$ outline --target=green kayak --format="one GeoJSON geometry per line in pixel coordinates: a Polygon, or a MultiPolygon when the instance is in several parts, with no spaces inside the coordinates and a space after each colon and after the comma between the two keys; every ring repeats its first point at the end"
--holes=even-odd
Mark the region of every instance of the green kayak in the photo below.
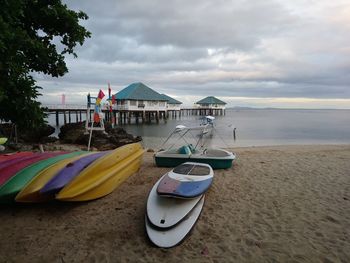
{"type": "Polygon", "coordinates": [[[13,203],[17,194],[21,191],[23,187],[25,187],[27,183],[31,181],[39,172],[48,167],[62,160],[76,156],[81,155],[87,152],[83,151],[75,152],[66,154],[60,155],[46,159],[33,164],[20,171],[4,184],[0,188],[0,203],[5,204],[13,203]]]}

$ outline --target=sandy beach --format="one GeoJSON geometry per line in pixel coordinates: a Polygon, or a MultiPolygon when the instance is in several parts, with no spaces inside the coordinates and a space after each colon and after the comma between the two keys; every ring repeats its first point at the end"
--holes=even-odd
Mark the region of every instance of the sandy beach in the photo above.
{"type": "Polygon", "coordinates": [[[169,169],[154,167],[152,152],[145,154],[143,164],[139,172],[131,177],[113,193],[101,199],[85,203],[59,203],[7,206],[0,207],[0,262],[350,262],[350,145],[327,146],[315,145],[313,146],[285,146],[238,148],[233,150],[239,157],[231,169],[215,171],[214,183],[206,196],[206,202],[199,220],[189,236],[181,245],[171,249],[160,249],[155,247],[148,241],[144,228],[144,216],[147,197],[152,185],[169,169]]]}

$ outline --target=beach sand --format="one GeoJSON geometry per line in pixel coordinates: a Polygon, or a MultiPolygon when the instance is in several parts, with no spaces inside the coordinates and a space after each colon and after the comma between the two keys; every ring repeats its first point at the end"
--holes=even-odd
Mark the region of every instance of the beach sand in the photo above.
{"type": "Polygon", "coordinates": [[[213,185],[206,195],[206,200],[201,216],[188,238],[179,246],[169,249],[161,249],[153,246],[148,240],[144,227],[144,216],[147,197],[152,185],[169,169],[154,167],[152,153],[146,153],[143,164],[139,172],[131,177],[113,193],[101,199],[81,204],[59,203],[0,207],[0,262],[205,262],[350,262],[350,146],[316,146],[287,146],[242,148],[234,149],[238,158],[233,168],[225,170],[216,170],[213,185]]]}

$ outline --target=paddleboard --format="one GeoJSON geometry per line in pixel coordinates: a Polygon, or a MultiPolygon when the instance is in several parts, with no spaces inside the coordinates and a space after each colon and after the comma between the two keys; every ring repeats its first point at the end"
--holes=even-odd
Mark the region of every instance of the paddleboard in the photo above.
{"type": "Polygon", "coordinates": [[[202,210],[204,204],[204,200],[205,196],[203,195],[192,211],[186,215],[186,217],[178,224],[172,228],[168,229],[163,229],[155,228],[149,221],[146,215],[145,220],[146,231],[150,240],[154,244],[159,247],[166,248],[174,247],[180,243],[189,233],[194,226],[197,221],[202,210]]]}
{"type": "Polygon", "coordinates": [[[168,197],[162,197],[157,194],[157,188],[160,182],[164,176],[153,186],[147,201],[147,215],[150,223],[157,227],[166,229],[174,226],[183,220],[186,216],[195,206],[200,200],[201,196],[191,199],[184,199],[168,197]]]}
{"type": "Polygon", "coordinates": [[[193,198],[201,195],[207,191],[211,185],[213,181],[213,169],[207,164],[201,163],[187,162],[178,166],[166,174],[162,179],[157,187],[157,191],[158,195],[175,197],[182,198],[193,198]]]}

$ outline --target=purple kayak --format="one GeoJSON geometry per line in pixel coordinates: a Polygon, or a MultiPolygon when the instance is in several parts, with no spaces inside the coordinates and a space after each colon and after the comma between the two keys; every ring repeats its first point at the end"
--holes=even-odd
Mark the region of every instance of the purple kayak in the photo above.
{"type": "Polygon", "coordinates": [[[100,152],[83,157],[75,161],[68,164],[61,170],[49,181],[46,184],[40,191],[41,194],[54,194],[58,192],[66,185],[78,175],[84,169],[97,159],[101,157],[110,152],[111,151],[103,151],[105,152],[100,152]]]}

